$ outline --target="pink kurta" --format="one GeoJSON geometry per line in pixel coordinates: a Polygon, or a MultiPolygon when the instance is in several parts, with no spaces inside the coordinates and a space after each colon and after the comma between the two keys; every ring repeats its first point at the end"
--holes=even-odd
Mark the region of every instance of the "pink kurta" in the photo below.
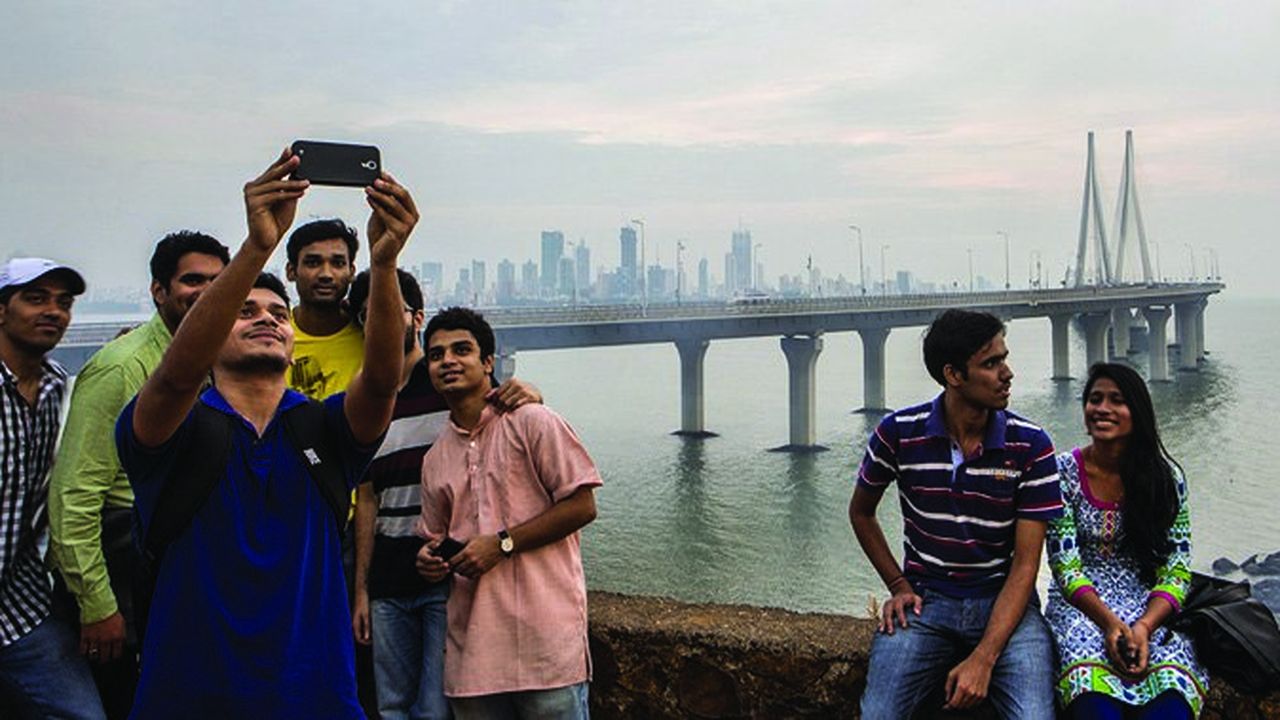
{"type": "MultiPolygon", "coordinates": [[[[503,560],[477,580],[454,575],[448,611],[444,688],[447,696],[460,697],[568,686],[590,679],[585,578],[581,561],[579,532],[562,540],[503,560]]],[[[572,428],[557,414],[541,405],[526,405],[501,415],[486,407],[477,427],[468,433],[451,422],[427,454],[423,464],[422,533],[431,542],[447,536],[464,542],[473,537],[515,527],[541,514],[582,487],[596,487],[602,484],[597,470],[572,428]]]]}

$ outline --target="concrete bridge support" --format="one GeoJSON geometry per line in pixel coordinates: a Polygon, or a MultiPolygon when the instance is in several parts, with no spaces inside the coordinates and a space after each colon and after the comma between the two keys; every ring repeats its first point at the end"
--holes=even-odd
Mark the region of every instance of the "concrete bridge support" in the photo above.
{"type": "Polygon", "coordinates": [[[1197,336],[1197,328],[1198,324],[1196,317],[1200,305],[1195,302],[1175,304],[1175,317],[1176,331],[1179,349],[1179,361],[1178,370],[1183,371],[1198,371],[1198,354],[1200,345],[1197,336]]]}
{"type": "Polygon", "coordinates": [[[1126,358],[1131,352],[1130,336],[1133,317],[1130,308],[1124,307],[1117,307],[1112,310],[1112,325],[1113,357],[1122,360],[1126,358]]]}
{"type": "Polygon", "coordinates": [[[1207,301],[1202,299],[1197,303],[1197,309],[1195,316],[1197,351],[1196,355],[1197,361],[1205,361],[1207,353],[1205,346],[1204,316],[1207,305],[1207,301]]]}
{"type": "Polygon", "coordinates": [[[1050,316],[1052,331],[1052,380],[1071,380],[1070,369],[1070,352],[1069,339],[1070,323],[1072,318],[1072,314],[1058,314],[1050,316]]]}
{"type": "Polygon", "coordinates": [[[871,328],[858,331],[863,346],[864,392],[864,401],[863,412],[881,412],[887,410],[885,395],[885,345],[890,332],[890,328],[871,328]]]}
{"type": "Polygon", "coordinates": [[[1111,323],[1111,313],[1086,313],[1081,316],[1085,331],[1086,347],[1086,365],[1090,367],[1095,363],[1104,362],[1108,359],[1106,341],[1108,329],[1111,323]]]}
{"type": "Polygon", "coordinates": [[[1149,378],[1150,382],[1166,382],[1170,380],[1167,340],[1167,322],[1171,314],[1170,307],[1158,306],[1160,307],[1146,307],[1141,310],[1148,327],[1149,378]]]}
{"type": "Polygon", "coordinates": [[[704,375],[704,358],[710,342],[704,339],[682,339],[674,342],[680,358],[681,374],[681,426],[676,435],[696,437],[706,437],[715,435],[705,430],[704,375]]]}
{"type": "Polygon", "coordinates": [[[790,440],[787,449],[799,449],[816,448],[816,361],[822,349],[822,340],[820,336],[789,336],[781,338],[781,347],[787,359],[789,372],[790,440]]]}
{"type": "Polygon", "coordinates": [[[499,383],[504,382],[515,376],[516,362],[516,353],[515,349],[502,348],[500,346],[495,352],[495,359],[493,373],[499,383]]]}

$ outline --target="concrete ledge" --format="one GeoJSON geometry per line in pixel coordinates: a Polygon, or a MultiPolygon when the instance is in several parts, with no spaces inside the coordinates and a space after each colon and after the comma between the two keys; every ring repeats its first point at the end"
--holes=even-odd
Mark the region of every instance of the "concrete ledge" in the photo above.
{"type": "MultiPolygon", "coordinates": [[[[857,718],[857,707],[865,682],[867,651],[874,630],[871,621],[843,615],[806,613],[738,605],[689,604],[669,599],[591,592],[590,597],[590,640],[596,675],[590,692],[592,715],[596,720],[666,718],[857,718]]],[[[1265,697],[1244,696],[1220,682],[1214,683],[1203,719],[1212,720],[1280,719],[1280,691],[1265,697]]],[[[995,717],[988,707],[969,714],[937,714],[940,718],[995,717]]]]}

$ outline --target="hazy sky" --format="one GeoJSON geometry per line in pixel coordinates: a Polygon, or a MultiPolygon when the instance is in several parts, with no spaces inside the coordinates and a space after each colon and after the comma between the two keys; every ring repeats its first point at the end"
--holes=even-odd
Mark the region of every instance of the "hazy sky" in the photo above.
{"type": "MultiPolygon", "coordinates": [[[[1192,252],[1200,268],[1213,247],[1233,295],[1274,296],[1280,201],[1280,4],[1273,2],[688,2],[474,2],[314,3],[308,2],[88,3],[5,1],[0,9],[0,255],[44,254],[79,265],[94,286],[143,284],[152,244],[167,230],[188,227],[209,230],[234,247],[244,235],[240,188],[295,137],[379,144],[386,166],[413,190],[424,215],[405,260],[443,259],[450,279],[461,261],[534,258],[541,229],[561,229],[569,241],[587,240],[594,265],[618,264],[617,227],[635,216],[647,220],[649,255],[673,265],[676,239],[686,239],[689,266],[705,255],[719,277],[731,231],[741,223],[752,230],[771,278],[801,272],[810,253],[826,274],[857,274],[851,222],[864,230],[867,264],[876,277],[883,244],[889,272],[903,268],[934,279],[967,277],[967,249],[988,277],[1004,278],[1002,230],[1011,235],[1014,284],[1025,284],[1031,251],[1042,253],[1046,276],[1059,279],[1076,250],[1087,130],[1096,130],[1103,203],[1110,232],[1122,166],[1125,128],[1134,129],[1142,213],[1165,275],[1187,275],[1192,252]]],[[[367,214],[358,190],[314,189],[299,216],[339,215],[362,227],[367,214]]]]}

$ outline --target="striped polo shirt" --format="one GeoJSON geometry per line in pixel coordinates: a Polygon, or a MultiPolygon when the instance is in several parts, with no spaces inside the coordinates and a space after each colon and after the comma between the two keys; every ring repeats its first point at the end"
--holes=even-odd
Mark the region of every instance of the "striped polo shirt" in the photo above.
{"type": "Polygon", "coordinates": [[[1052,440],[1042,428],[1008,411],[992,411],[982,443],[971,456],[964,458],[945,428],[942,394],[931,402],[896,411],[882,421],[871,436],[859,472],[858,485],[878,494],[896,480],[904,524],[904,573],[917,592],[924,589],[955,597],[983,597],[998,594],[1011,567],[1017,519],[1049,521],[1062,513],[1062,500],[1052,440]]]}

